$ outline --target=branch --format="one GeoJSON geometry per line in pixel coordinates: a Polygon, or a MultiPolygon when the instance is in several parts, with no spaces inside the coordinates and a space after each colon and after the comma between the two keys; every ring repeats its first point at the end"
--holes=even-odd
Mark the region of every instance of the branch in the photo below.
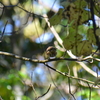
{"type": "MultiPolygon", "coordinates": [[[[55,71],[60,74],[64,76],[66,76],[73,79],[79,80],[90,83],[90,84],[94,84],[95,86],[95,82],[90,81],[85,79],[80,78],[69,75],[66,73],[64,73],[52,67],[51,67],[47,64],[45,63],[48,62],[54,61],[63,60],[74,61],[78,61],[78,59],[64,58],[61,57],[61,58],[48,59],[44,60],[30,59],[32,58],[22,57],[11,53],[0,51],[0,55],[3,55],[11,57],[22,60],[26,61],[30,61],[36,63],[42,63],[46,65],[46,66],[54,71],[55,71]]],[[[82,62],[81,61],[81,63],[82,63],[82,62]]],[[[83,64],[84,64],[84,63],[83,62],[83,64]]]]}
{"type": "Polygon", "coordinates": [[[81,81],[92,84],[95,86],[92,88],[99,88],[98,85],[99,87],[98,83],[96,86],[95,83],[95,82],[87,80],[87,79],[80,78],[72,76],[66,73],[60,71],[52,67],[45,63],[44,64],[45,66],[60,74],[69,78],[75,79],[81,81]]]}
{"type": "Polygon", "coordinates": [[[30,12],[21,7],[17,5],[15,6],[21,9],[27,13],[30,13],[28,14],[32,15],[36,17],[36,16],[40,18],[40,17],[43,18],[45,18],[43,16],[33,13],[30,12]]]}
{"type": "Polygon", "coordinates": [[[20,3],[18,2],[16,3],[18,4],[6,6],[1,2],[0,3],[5,7],[14,7],[18,5],[20,3]]]}
{"type": "MultiPolygon", "coordinates": [[[[46,18],[43,18],[47,21],[46,22],[48,25],[50,29],[54,35],[59,44],[61,45],[64,50],[65,51],[66,51],[63,45],[63,41],[55,30],[53,26],[51,27],[50,28],[50,24],[48,20],[47,15],[42,15],[46,18]]],[[[96,77],[97,76],[96,72],[92,71],[88,66],[85,66],[87,65],[82,62],[78,62],[82,67],[83,68],[89,73],[94,76],[96,77]]],[[[67,51],[68,55],[72,58],[74,58],[72,59],[78,58],[74,55],[69,51],[67,51]]],[[[84,61],[84,59],[82,60],[80,61],[84,61]]],[[[93,58],[92,57],[92,59],[93,59],[93,58]]],[[[86,60],[87,59],[85,59],[85,60],[86,60]]]]}
{"type": "Polygon", "coordinates": [[[9,7],[17,7],[21,9],[27,13],[31,14],[31,15],[44,18],[43,16],[36,14],[30,12],[19,6],[18,7],[19,2],[16,3],[18,4],[12,5],[7,6],[5,5],[1,2],[0,2],[4,7],[2,8],[9,7]]]}
{"type": "Polygon", "coordinates": [[[49,22],[48,19],[47,15],[45,14],[43,15],[45,20],[48,25],[48,26],[54,35],[59,44],[64,48],[62,39],[60,38],[53,26],[51,27],[49,22]]]}
{"type": "Polygon", "coordinates": [[[6,52],[0,51],[0,55],[3,55],[11,57],[22,60],[26,61],[30,61],[36,63],[44,63],[54,61],[63,60],[74,61],[78,61],[78,59],[64,58],[63,57],[50,59],[43,60],[39,60],[25,57],[16,55],[15,54],[6,52]]]}
{"type": "Polygon", "coordinates": [[[50,91],[51,85],[51,83],[47,91],[43,94],[34,100],[37,100],[43,97],[50,91]]]}
{"type": "Polygon", "coordinates": [[[2,42],[2,38],[3,38],[6,26],[8,22],[8,20],[5,25],[2,33],[0,38],[0,42],[2,42]]]}
{"type": "Polygon", "coordinates": [[[11,57],[22,60],[26,61],[30,61],[36,63],[43,63],[55,61],[62,60],[73,61],[77,61],[79,63],[83,61],[86,61],[92,59],[100,62],[100,59],[96,58],[94,58],[90,57],[81,59],[81,60],[77,58],[78,59],[72,58],[63,58],[65,57],[55,58],[43,60],[39,60],[25,57],[13,54],[14,53],[3,52],[5,51],[0,51],[0,55],[3,55],[11,57]]]}
{"type": "Polygon", "coordinates": [[[96,39],[96,43],[98,47],[96,51],[100,49],[100,45],[99,38],[96,34],[96,25],[94,15],[94,9],[93,9],[95,5],[93,0],[88,1],[90,2],[90,8],[91,16],[93,23],[93,27],[94,35],[96,39]]]}
{"type": "Polygon", "coordinates": [[[84,87],[88,87],[86,88],[90,87],[88,88],[94,88],[95,89],[100,88],[100,85],[91,84],[81,81],[79,81],[78,84],[84,87]]]}
{"type": "MultiPolygon", "coordinates": [[[[97,77],[97,73],[89,68],[90,67],[86,66],[86,64],[82,62],[77,62],[78,64],[82,66],[83,70],[84,69],[89,73],[95,77],[97,77]]],[[[91,56],[89,57],[83,58],[84,60],[82,61],[86,61],[91,59],[91,60],[95,59],[91,56]]],[[[69,51],[66,52],[70,55],[68,56],[71,56],[73,58],[77,58],[69,51]]],[[[80,59],[80,61],[81,61],[81,60],[80,59]]]]}

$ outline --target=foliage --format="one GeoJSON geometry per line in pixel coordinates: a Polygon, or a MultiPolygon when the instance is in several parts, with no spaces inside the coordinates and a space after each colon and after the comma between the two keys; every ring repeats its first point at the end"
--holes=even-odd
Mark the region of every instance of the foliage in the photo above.
{"type": "MultiPolygon", "coordinates": [[[[54,7],[48,8],[49,6],[45,5],[45,2],[41,4],[41,0],[0,0],[0,47],[0,51],[5,51],[9,53],[13,53],[13,57],[6,54],[0,54],[0,96],[4,100],[19,100],[18,97],[22,100],[35,100],[36,98],[42,100],[54,100],[77,99],[81,97],[82,100],[89,98],[91,100],[95,100],[93,99],[99,100],[100,92],[99,94],[99,89],[93,89],[95,88],[99,88],[99,79],[100,67],[99,69],[100,64],[98,59],[100,59],[100,41],[100,32],[99,34],[100,28],[95,21],[97,19],[93,17],[94,15],[100,17],[99,8],[100,10],[100,4],[98,0],[92,1],[94,0],[69,0],[69,4],[65,6],[58,9],[58,11],[55,11],[54,7]],[[45,49],[52,45],[57,48],[57,56],[54,58],[46,58],[46,54],[45,49]],[[25,59],[24,56],[30,59],[26,61],[25,59]],[[45,15],[49,15],[47,21],[45,15]],[[14,54],[20,55],[17,58],[14,54]],[[45,61],[40,64],[40,60],[45,61]],[[72,56],[68,53],[71,52],[72,56]],[[20,56],[22,56],[20,61],[20,56]],[[99,58],[95,60],[95,58],[99,58]],[[21,61],[24,59],[25,61],[21,61]],[[49,27],[48,22],[50,25],[49,27]],[[52,37],[51,32],[53,35],[52,37]],[[38,38],[38,43],[37,41],[38,38]]],[[[55,6],[55,1],[54,4],[55,6]]]]}

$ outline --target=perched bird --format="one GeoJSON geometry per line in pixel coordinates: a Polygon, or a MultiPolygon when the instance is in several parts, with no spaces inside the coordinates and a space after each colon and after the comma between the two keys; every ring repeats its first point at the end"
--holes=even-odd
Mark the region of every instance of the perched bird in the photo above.
{"type": "Polygon", "coordinates": [[[47,53],[48,57],[55,57],[57,55],[56,48],[52,46],[49,46],[46,50],[46,55],[47,53]]]}

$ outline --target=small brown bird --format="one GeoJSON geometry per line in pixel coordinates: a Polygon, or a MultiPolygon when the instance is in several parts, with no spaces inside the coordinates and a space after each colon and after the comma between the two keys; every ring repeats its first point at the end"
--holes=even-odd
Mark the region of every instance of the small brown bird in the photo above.
{"type": "Polygon", "coordinates": [[[56,50],[56,48],[52,46],[49,46],[46,50],[46,54],[50,57],[55,57],[57,53],[56,50]]]}

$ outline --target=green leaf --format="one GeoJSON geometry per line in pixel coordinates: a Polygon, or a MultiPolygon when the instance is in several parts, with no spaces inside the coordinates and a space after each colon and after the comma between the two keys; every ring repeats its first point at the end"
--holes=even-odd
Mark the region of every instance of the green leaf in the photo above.
{"type": "Polygon", "coordinates": [[[96,40],[94,34],[93,29],[88,29],[87,33],[87,37],[90,43],[94,44],[95,46],[96,44],[96,40]]]}
{"type": "Polygon", "coordinates": [[[99,38],[100,36],[100,28],[98,29],[96,29],[96,34],[99,38]]]}
{"type": "Polygon", "coordinates": [[[81,6],[80,3],[76,2],[80,5],[78,6],[77,6],[73,3],[69,5],[69,6],[64,9],[63,16],[64,18],[68,19],[68,23],[71,23],[73,20],[74,22],[72,26],[74,28],[78,26],[79,25],[81,25],[89,20],[89,12],[83,9],[84,8],[81,8],[85,6],[79,7],[81,6]]]}
{"type": "Polygon", "coordinates": [[[61,22],[63,9],[61,7],[58,12],[56,13],[58,14],[53,15],[49,20],[51,26],[54,25],[56,25],[60,23],[61,22]]]}
{"type": "Polygon", "coordinates": [[[84,0],[77,0],[73,3],[79,8],[85,8],[87,6],[87,2],[84,0]]]}
{"type": "Polygon", "coordinates": [[[32,100],[30,98],[26,96],[22,96],[22,100],[32,100]]]}
{"type": "Polygon", "coordinates": [[[93,50],[92,44],[87,40],[83,40],[85,41],[81,41],[74,45],[73,50],[72,48],[72,53],[77,56],[81,56],[84,55],[82,56],[87,56],[91,54],[92,52],[92,48],[93,50]]]}
{"type": "Polygon", "coordinates": [[[75,34],[75,32],[70,32],[70,34],[64,39],[63,44],[66,50],[67,48],[67,50],[74,49],[72,48],[76,45],[75,44],[81,41],[83,37],[81,37],[83,36],[79,34],[75,34]]]}

